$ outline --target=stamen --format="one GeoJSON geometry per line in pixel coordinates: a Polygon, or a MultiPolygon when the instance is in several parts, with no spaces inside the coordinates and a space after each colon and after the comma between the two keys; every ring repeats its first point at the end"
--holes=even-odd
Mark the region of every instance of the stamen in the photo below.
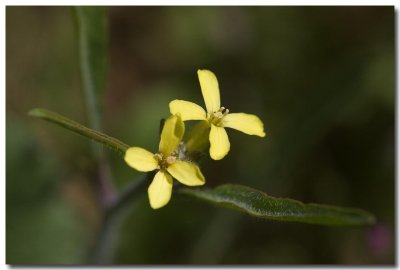
{"type": "Polygon", "coordinates": [[[215,114],[217,114],[216,118],[221,118],[223,115],[224,114],[220,111],[219,111],[215,114]]]}
{"type": "Polygon", "coordinates": [[[172,153],[172,154],[166,157],[164,157],[162,153],[156,153],[158,154],[154,154],[154,156],[157,160],[158,162],[157,169],[165,169],[170,165],[174,163],[177,159],[176,154],[172,153]]]}
{"type": "Polygon", "coordinates": [[[173,164],[176,160],[176,157],[174,156],[168,156],[166,160],[166,163],[169,165],[173,164]]]}
{"type": "Polygon", "coordinates": [[[225,108],[226,107],[221,107],[221,109],[220,110],[223,115],[224,116],[229,113],[229,109],[225,108]]]}
{"type": "Polygon", "coordinates": [[[163,157],[162,153],[158,153],[154,154],[154,157],[159,161],[160,161],[164,158],[163,157]]]}
{"type": "Polygon", "coordinates": [[[228,109],[224,107],[220,107],[217,111],[211,113],[207,113],[207,117],[210,124],[212,123],[213,124],[217,126],[220,126],[222,118],[228,114],[229,112],[229,110],[228,109]]]}

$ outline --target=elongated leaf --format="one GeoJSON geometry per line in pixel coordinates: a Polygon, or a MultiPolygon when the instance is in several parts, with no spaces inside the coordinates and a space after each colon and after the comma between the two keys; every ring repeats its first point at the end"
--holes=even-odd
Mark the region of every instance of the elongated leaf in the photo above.
{"type": "Polygon", "coordinates": [[[115,138],[109,136],[105,134],[95,130],[86,127],[72,120],[54,112],[44,109],[36,108],[31,110],[28,114],[31,116],[37,117],[48,121],[56,124],[69,130],[96,141],[120,153],[124,154],[129,147],[128,145],[115,138]]]}
{"type": "Polygon", "coordinates": [[[92,6],[86,7],[80,6],[75,8],[78,23],[79,45],[79,49],[81,77],[83,85],[83,89],[85,94],[89,120],[89,127],[100,130],[100,102],[104,92],[106,73],[107,47],[107,25],[106,8],[92,6]]]}
{"type": "Polygon", "coordinates": [[[240,185],[227,184],[216,187],[214,190],[198,189],[181,189],[180,192],[217,205],[223,207],[239,210],[251,215],[261,218],[283,221],[301,222],[314,224],[343,226],[354,225],[366,225],[373,224],[375,220],[374,216],[365,211],[359,209],[338,207],[311,203],[307,204],[291,199],[275,198],[255,189],[240,185]]]}

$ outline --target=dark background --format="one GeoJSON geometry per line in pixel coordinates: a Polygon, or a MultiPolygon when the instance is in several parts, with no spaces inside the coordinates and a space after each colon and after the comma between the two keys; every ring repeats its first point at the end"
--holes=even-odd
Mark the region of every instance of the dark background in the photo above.
{"type": "MultiPolygon", "coordinates": [[[[255,113],[263,120],[268,135],[263,139],[228,130],[232,146],[229,156],[218,162],[206,161],[201,168],[210,187],[227,182],[251,186],[278,197],[289,197],[303,201],[362,208],[376,215],[378,223],[372,227],[340,228],[262,220],[174,195],[168,207],[155,211],[151,210],[145,192],[128,207],[120,224],[116,224],[115,254],[111,260],[118,264],[394,264],[394,114],[395,110],[394,43],[394,7],[110,7],[108,11],[109,21],[109,48],[106,95],[103,101],[103,124],[105,132],[131,145],[137,145],[153,151],[157,149],[159,120],[169,114],[168,102],[174,99],[184,99],[203,105],[196,70],[204,67],[216,73],[220,84],[222,104],[233,112],[255,113]]],[[[82,123],[87,123],[85,106],[80,84],[76,22],[72,7],[6,7],[6,187],[6,257],[9,264],[56,264],[85,263],[99,226],[100,216],[88,170],[92,161],[89,140],[26,115],[32,107],[44,107],[58,112],[82,123]]],[[[116,187],[120,189],[141,174],[127,166],[118,154],[108,151],[116,187]]]]}

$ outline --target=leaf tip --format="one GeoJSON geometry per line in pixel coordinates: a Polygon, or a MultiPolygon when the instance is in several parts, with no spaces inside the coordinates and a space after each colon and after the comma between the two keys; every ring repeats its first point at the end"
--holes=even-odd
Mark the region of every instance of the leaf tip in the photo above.
{"type": "Polygon", "coordinates": [[[37,108],[34,108],[30,110],[27,114],[28,116],[37,117],[41,115],[41,109],[37,108]]]}

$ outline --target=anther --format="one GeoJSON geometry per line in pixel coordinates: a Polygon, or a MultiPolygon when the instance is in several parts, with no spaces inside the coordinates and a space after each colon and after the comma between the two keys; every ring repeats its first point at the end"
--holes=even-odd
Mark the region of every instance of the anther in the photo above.
{"type": "Polygon", "coordinates": [[[154,157],[159,161],[160,161],[164,158],[163,157],[162,153],[158,153],[154,154],[154,157]]]}
{"type": "Polygon", "coordinates": [[[176,161],[176,157],[174,156],[168,156],[166,160],[167,164],[171,165],[172,164],[176,161]]]}

